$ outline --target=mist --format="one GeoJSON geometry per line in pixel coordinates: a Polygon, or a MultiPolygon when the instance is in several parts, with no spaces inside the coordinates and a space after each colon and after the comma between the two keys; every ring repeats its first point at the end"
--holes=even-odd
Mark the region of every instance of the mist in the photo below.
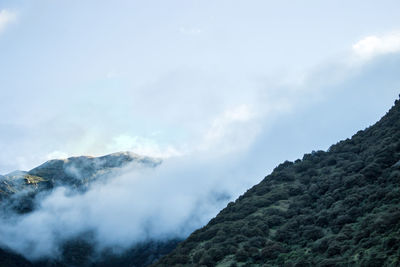
{"type": "Polygon", "coordinates": [[[241,191],[243,187],[243,178],[232,173],[228,177],[226,171],[233,170],[232,164],[213,159],[209,161],[195,156],[188,158],[177,158],[166,160],[160,165],[155,168],[149,168],[132,164],[121,170],[108,174],[109,178],[92,185],[86,193],[77,193],[65,187],[57,187],[50,195],[40,196],[36,199],[38,208],[31,213],[23,215],[2,214],[0,229],[1,244],[32,260],[36,260],[44,257],[57,258],[60,254],[60,248],[63,242],[89,232],[93,233],[93,241],[98,252],[108,248],[118,251],[124,250],[139,242],[150,240],[166,240],[176,238],[183,238],[190,234],[194,229],[201,227],[241,191]]]}
{"type": "Polygon", "coordinates": [[[396,87],[399,83],[398,77],[383,74],[396,72],[400,61],[398,57],[381,57],[366,64],[348,67],[344,65],[328,63],[325,71],[312,72],[302,84],[281,86],[267,92],[261,91],[256,101],[243,103],[218,114],[209,124],[209,128],[198,132],[197,139],[185,144],[179,153],[163,159],[162,164],[154,168],[148,168],[134,164],[106,175],[106,179],[91,185],[85,193],[76,193],[65,187],[58,187],[47,195],[39,195],[36,200],[37,208],[33,212],[22,215],[6,213],[0,217],[0,246],[14,250],[32,261],[45,257],[56,258],[60,256],[62,242],[91,233],[91,242],[98,253],[109,248],[118,253],[140,242],[148,240],[166,240],[186,237],[193,231],[204,225],[232,200],[263,179],[277,164],[286,160],[295,160],[311,150],[326,149],[332,144],[370,125],[380,118],[392,104],[398,93],[396,87]],[[380,102],[375,101],[374,93],[384,96],[380,102]],[[379,68],[383,75],[369,76],[379,68]],[[325,120],[320,120],[316,112],[323,112],[325,120]],[[352,112],[357,102],[357,112],[352,112]],[[346,118],[341,114],[352,114],[346,118]],[[343,74],[343,68],[349,71],[343,74]],[[322,82],[320,77],[327,77],[322,82]]]}
{"type": "MultiPolygon", "coordinates": [[[[85,155],[98,156],[120,151],[131,151],[137,154],[161,159],[162,163],[154,168],[133,164],[107,174],[80,192],[64,186],[36,196],[34,212],[19,215],[7,206],[0,214],[0,246],[14,251],[31,260],[61,257],[63,242],[78,238],[86,238],[100,255],[104,249],[120,253],[139,243],[150,240],[161,241],[186,237],[193,231],[203,226],[231,201],[259,182],[284,160],[293,161],[314,150],[326,150],[331,145],[374,123],[388,110],[399,93],[400,46],[398,2],[389,0],[384,3],[367,3],[361,0],[326,3],[313,0],[307,5],[291,1],[160,1],[21,1],[3,0],[0,6],[0,174],[18,170],[29,170],[50,159],[85,155]]],[[[79,168],[70,167],[69,172],[79,177],[79,168]]]]}

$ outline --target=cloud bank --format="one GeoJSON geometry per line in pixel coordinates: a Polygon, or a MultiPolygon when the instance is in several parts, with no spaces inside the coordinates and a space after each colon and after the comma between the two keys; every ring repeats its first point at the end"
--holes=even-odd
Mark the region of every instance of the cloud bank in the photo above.
{"type": "Polygon", "coordinates": [[[228,178],[219,176],[219,168],[223,166],[229,169],[229,163],[217,161],[208,162],[204,158],[192,157],[171,159],[154,169],[132,165],[111,174],[108,182],[95,184],[90,190],[82,194],[77,194],[64,187],[57,188],[48,196],[37,198],[39,208],[35,211],[25,215],[2,214],[0,222],[0,244],[14,250],[32,260],[47,257],[53,258],[59,256],[61,243],[89,232],[93,233],[98,252],[105,248],[111,248],[116,251],[126,249],[135,243],[148,240],[166,240],[177,237],[184,238],[195,229],[203,225],[221,209],[231,198],[239,179],[233,175],[228,178]]]}

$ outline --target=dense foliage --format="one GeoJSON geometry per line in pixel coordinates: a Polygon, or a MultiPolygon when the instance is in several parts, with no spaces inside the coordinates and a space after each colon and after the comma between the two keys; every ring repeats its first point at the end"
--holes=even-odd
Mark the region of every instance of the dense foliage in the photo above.
{"type": "Polygon", "coordinates": [[[63,247],[63,252],[61,258],[49,259],[43,259],[35,262],[31,262],[25,259],[21,256],[10,251],[6,250],[0,248],[0,267],[79,267],[83,266],[88,267],[97,267],[134,266],[138,267],[143,266],[147,266],[154,262],[162,256],[165,255],[174,249],[181,240],[173,239],[161,242],[159,241],[151,241],[151,240],[138,244],[127,250],[117,253],[109,251],[105,251],[100,256],[93,252],[92,243],[86,241],[81,239],[76,240],[71,240],[65,243],[63,247]]]}
{"type": "Polygon", "coordinates": [[[331,146],[327,152],[319,151],[304,155],[303,159],[292,162],[286,161],[275,168],[273,172],[235,201],[231,203],[204,227],[196,231],[170,254],[159,261],[155,266],[310,266],[400,266],[400,104],[397,100],[394,107],[375,125],[357,133],[351,138],[331,146]]]}

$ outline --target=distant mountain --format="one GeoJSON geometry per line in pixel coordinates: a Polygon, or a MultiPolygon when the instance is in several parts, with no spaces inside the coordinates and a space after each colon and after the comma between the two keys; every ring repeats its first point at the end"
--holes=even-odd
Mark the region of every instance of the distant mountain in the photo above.
{"type": "Polygon", "coordinates": [[[400,104],[397,99],[395,104],[385,116],[373,126],[357,133],[351,138],[331,146],[327,152],[321,151],[313,152],[294,162],[286,161],[275,168],[273,172],[235,201],[231,203],[204,227],[194,232],[171,253],[159,261],[155,266],[309,266],[400,266],[400,104]]]}
{"type": "Polygon", "coordinates": [[[89,183],[102,175],[106,174],[111,171],[115,170],[115,168],[121,168],[132,162],[150,167],[154,167],[160,164],[160,160],[148,157],[144,157],[130,152],[119,152],[99,157],[93,157],[87,156],[73,157],[62,160],[51,160],[29,171],[27,174],[42,177],[54,183],[56,183],[79,186],[89,183]]]}
{"type": "MultiPolygon", "coordinates": [[[[82,193],[89,189],[91,184],[113,178],[114,174],[126,167],[132,168],[147,167],[153,168],[161,164],[161,160],[153,158],[140,156],[130,152],[120,152],[98,157],[83,156],[51,160],[29,171],[15,171],[5,175],[0,175],[0,211],[2,215],[15,213],[28,213],[35,210],[35,197],[39,194],[50,194],[54,188],[61,186],[66,187],[77,193],[82,193]]],[[[84,235],[82,238],[65,242],[62,247],[62,256],[58,259],[43,259],[37,262],[31,262],[17,254],[4,248],[0,248],[0,267],[22,266],[33,267],[49,266],[53,267],[86,266],[96,267],[119,266],[145,266],[151,264],[161,256],[166,254],[176,247],[177,243],[182,240],[174,239],[161,242],[150,240],[136,245],[121,254],[106,253],[100,258],[93,259],[92,250],[92,245],[84,235]]]]}
{"type": "Polygon", "coordinates": [[[106,179],[108,178],[107,174],[120,169],[130,164],[137,164],[138,166],[155,167],[161,163],[161,160],[153,158],[141,156],[131,152],[120,152],[98,157],[92,157],[88,156],[72,157],[65,159],[60,159],[50,160],[39,166],[29,171],[15,171],[0,177],[0,203],[21,213],[33,211],[34,199],[38,193],[45,193],[58,186],[66,186],[78,192],[84,192],[93,182],[106,179]]]}
{"type": "MultiPolygon", "coordinates": [[[[62,257],[56,260],[44,259],[39,262],[31,262],[12,252],[0,247],[0,266],[25,266],[29,267],[50,266],[146,266],[152,264],[156,266],[298,266],[400,266],[400,103],[397,99],[395,104],[378,123],[330,147],[327,152],[315,151],[294,162],[286,161],[277,167],[257,185],[232,202],[205,226],[192,234],[177,246],[180,240],[161,242],[151,240],[138,244],[120,255],[104,252],[102,259],[92,260],[92,244],[84,238],[67,241],[62,248],[62,257]],[[155,263],[161,256],[173,251],[155,263]]],[[[0,176],[0,198],[1,208],[26,213],[34,210],[33,200],[36,194],[50,192],[57,186],[67,186],[79,192],[85,192],[93,182],[110,179],[107,174],[125,167],[130,163],[153,167],[159,165],[160,161],[126,152],[99,157],[76,157],[63,160],[51,160],[29,171],[17,171],[0,176]]]]}

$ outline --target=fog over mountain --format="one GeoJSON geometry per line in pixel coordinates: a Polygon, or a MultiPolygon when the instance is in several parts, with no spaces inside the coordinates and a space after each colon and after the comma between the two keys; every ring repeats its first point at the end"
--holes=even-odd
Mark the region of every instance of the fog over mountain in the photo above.
{"type": "MultiPolygon", "coordinates": [[[[119,252],[139,242],[147,240],[169,240],[175,238],[184,238],[194,230],[202,226],[230,201],[234,199],[252,184],[258,181],[260,174],[268,171],[269,165],[289,155],[273,147],[274,137],[268,134],[270,125],[264,125],[261,119],[255,121],[260,123],[256,136],[253,131],[246,141],[246,128],[242,131],[241,127],[249,126],[248,121],[243,121],[239,115],[228,115],[233,117],[232,125],[240,129],[233,132],[235,138],[229,140],[232,135],[227,136],[230,146],[222,145],[228,149],[216,151],[222,147],[198,149],[194,153],[166,159],[154,168],[143,168],[134,163],[124,166],[106,174],[109,178],[92,184],[82,193],[76,193],[69,187],[57,187],[50,194],[36,197],[37,209],[31,213],[23,214],[4,214],[1,220],[0,229],[2,237],[2,245],[15,251],[32,260],[36,260],[42,257],[60,257],[60,246],[64,241],[90,232],[91,241],[99,252],[106,248],[119,252]],[[242,144],[247,142],[248,146],[243,149],[242,144]],[[235,146],[237,139],[239,144],[235,146]]],[[[284,120],[277,122],[278,126],[281,122],[289,135],[287,141],[291,143],[300,141],[305,133],[309,134],[309,138],[317,138],[325,130],[321,124],[313,119],[311,114],[309,121],[316,123],[308,128],[303,126],[303,132],[296,132],[297,125],[287,125],[284,120]]],[[[359,94],[343,90],[332,99],[348,96],[348,102],[342,102],[342,112],[348,112],[349,116],[362,117],[366,115],[351,113],[355,101],[368,101],[369,94],[359,94]]],[[[344,89],[370,73],[365,71],[357,76],[349,78],[340,84],[344,89]]],[[[326,113],[327,119],[333,119],[332,123],[355,123],[336,116],[332,113],[326,113]]],[[[305,116],[310,111],[304,108],[299,110],[300,113],[287,116],[305,116]]],[[[72,165],[67,168],[69,172],[83,169],[72,165]]],[[[394,94],[387,90],[386,95],[394,94]]],[[[305,146],[299,142],[299,147],[305,146]]],[[[329,131],[336,131],[335,127],[329,131]]],[[[323,107],[329,109],[330,105],[323,107]]]]}
{"type": "Polygon", "coordinates": [[[396,99],[394,106],[375,124],[333,145],[326,151],[313,151],[294,161],[286,161],[280,164],[259,183],[249,189],[233,202],[229,203],[224,209],[205,226],[195,231],[172,252],[152,266],[231,266],[344,266],[398,266],[400,262],[400,246],[399,242],[400,224],[400,192],[399,188],[400,174],[400,100],[396,99]]]}
{"type": "MultiPolygon", "coordinates": [[[[398,84],[396,68],[400,22],[397,13],[398,1],[388,0],[381,4],[358,0],[327,4],[312,0],[306,5],[299,2],[254,0],[250,5],[240,1],[179,1],[132,2],[126,1],[109,2],[105,1],[66,2],[39,0],[34,2],[5,0],[0,2],[0,71],[1,75],[0,106],[0,138],[5,141],[1,143],[0,173],[7,173],[19,169],[30,169],[50,159],[86,155],[98,156],[119,151],[129,151],[155,157],[169,157],[195,152],[196,148],[215,148],[213,152],[240,145],[247,148],[260,125],[272,126],[275,121],[291,124],[302,123],[299,117],[290,116],[305,108],[312,111],[331,102],[332,107],[323,112],[325,116],[333,112],[331,108],[361,96],[356,108],[366,117],[353,119],[361,124],[357,126],[336,127],[347,132],[323,133],[330,139],[323,142],[324,147],[377,119],[396,95],[398,84]],[[337,86],[349,79],[354,80],[346,86],[337,86]]],[[[286,130],[271,128],[265,132],[274,135],[278,142],[287,142],[279,135],[285,135],[286,130]]],[[[307,145],[306,149],[296,147],[298,155],[315,145],[303,139],[298,142],[307,145]]],[[[318,117],[317,121],[323,121],[325,117],[318,117]]]]}
{"type": "Polygon", "coordinates": [[[330,145],[377,121],[397,97],[400,89],[400,20],[397,0],[384,0],[380,3],[342,0],[329,3],[313,0],[307,3],[288,1],[215,1],[209,0],[97,1],[0,0],[0,175],[0,258],[4,249],[11,260],[20,255],[32,261],[44,260],[46,264],[76,265],[93,263],[101,253],[145,255],[142,265],[153,263],[193,231],[204,225],[229,203],[255,184],[281,162],[301,158],[305,152],[328,149],[330,145]],[[81,246],[86,253],[80,263],[66,264],[64,246],[72,241],[69,259],[82,259],[74,254],[81,246]]]}
{"type": "MultiPolygon", "coordinates": [[[[79,157],[61,161],[49,161],[27,173],[55,178],[54,187],[50,193],[42,192],[36,195],[34,210],[22,214],[12,211],[2,214],[0,229],[2,245],[19,253],[31,260],[37,260],[45,257],[56,258],[60,257],[61,247],[65,241],[91,233],[91,243],[95,245],[99,253],[107,247],[119,253],[137,243],[149,240],[167,240],[185,237],[195,229],[204,224],[222,208],[232,197],[232,193],[239,189],[240,179],[234,175],[229,177],[229,187],[223,185],[228,183],[228,179],[217,175],[220,161],[207,162],[203,159],[193,157],[189,162],[182,159],[166,160],[161,164],[156,160],[136,157],[119,167],[108,170],[105,166],[112,164],[109,156],[98,158],[79,157]],[[77,183],[69,181],[72,168],[74,177],[81,178],[94,177],[88,186],[82,191],[77,183]],[[58,162],[63,162],[65,175],[60,171],[50,175],[58,162]],[[103,173],[92,175],[88,166],[103,173]]],[[[120,153],[112,156],[120,158],[125,155],[120,153]]],[[[23,192],[18,192],[24,197],[23,192]]],[[[42,183],[48,183],[45,179],[42,183]]]]}

